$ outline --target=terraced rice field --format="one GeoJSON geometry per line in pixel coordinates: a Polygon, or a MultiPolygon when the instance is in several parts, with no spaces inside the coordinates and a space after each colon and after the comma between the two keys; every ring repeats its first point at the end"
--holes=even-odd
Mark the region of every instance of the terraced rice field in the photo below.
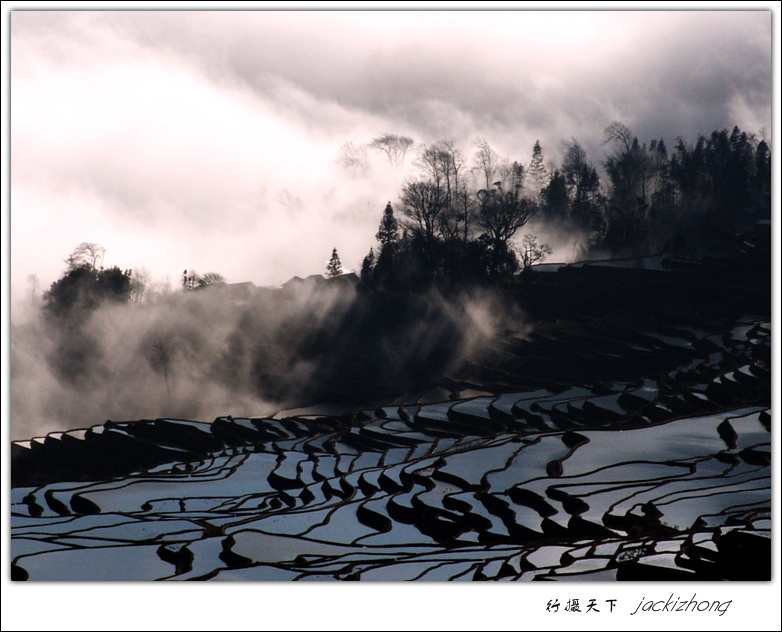
{"type": "Polygon", "coordinates": [[[318,415],[249,419],[222,417],[211,423],[165,419],[103,425],[13,444],[12,575],[15,579],[46,580],[425,580],[763,580],[771,575],[770,325],[766,316],[747,315],[731,320],[715,315],[622,329],[593,322],[574,328],[544,329],[526,339],[504,339],[503,358],[522,357],[528,370],[511,373],[499,365],[471,368],[471,380],[443,382],[456,399],[429,403],[430,395],[341,416],[318,415]]]}

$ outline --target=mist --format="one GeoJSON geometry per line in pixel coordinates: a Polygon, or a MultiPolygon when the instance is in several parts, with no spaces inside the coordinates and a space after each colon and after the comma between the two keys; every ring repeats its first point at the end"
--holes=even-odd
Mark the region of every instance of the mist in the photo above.
{"type": "MultiPolygon", "coordinates": [[[[151,285],[178,289],[183,269],[218,272],[229,282],[279,287],[289,279],[323,273],[333,248],[337,248],[345,271],[358,271],[371,245],[387,201],[397,210],[404,181],[414,175],[417,148],[450,140],[471,167],[475,138],[484,138],[501,157],[529,166],[534,143],[539,140],[550,170],[562,160],[562,139],[576,138],[599,170],[607,155],[603,130],[615,120],[627,124],[643,143],[663,137],[668,145],[735,125],[770,142],[771,108],[770,11],[543,12],[105,12],[15,10],[11,15],[11,313],[12,439],[117,419],[170,416],[209,420],[218,415],[261,415],[338,396],[395,397],[474,358],[508,308],[492,294],[428,295],[388,305],[357,300],[354,288],[344,284],[297,290],[263,289],[242,302],[211,291],[158,293],[159,300],[121,306],[105,304],[76,323],[55,323],[30,305],[61,276],[65,257],[80,242],[94,242],[107,248],[107,265],[149,272],[151,285]],[[416,142],[400,165],[368,146],[384,132],[407,136],[416,142]],[[346,164],[346,147],[357,151],[358,163],[346,164]]],[[[583,257],[589,235],[568,225],[545,223],[539,214],[514,237],[534,234],[553,251],[546,261],[569,263],[583,257]]]]}
{"type": "Polygon", "coordinates": [[[420,393],[467,360],[478,362],[488,340],[509,327],[520,328],[522,319],[489,290],[472,290],[446,296],[434,289],[424,294],[369,298],[358,294],[355,285],[343,279],[327,280],[321,278],[287,284],[285,289],[255,289],[215,286],[153,298],[142,304],[105,302],[89,313],[78,313],[65,320],[51,315],[44,309],[31,310],[24,324],[13,326],[11,350],[11,439],[18,439],[113,421],[166,417],[211,421],[218,416],[270,416],[279,410],[335,402],[349,409],[386,403],[392,399],[420,393]]]}
{"type": "Polygon", "coordinates": [[[64,255],[80,241],[100,242],[123,267],[146,267],[156,279],[175,281],[183,268],[218,270],[230,281],[269,285],[322,270],[332,249],[338,246],[345,268],[357,269],[372,242],[378,215],[387,201],[395,201],[405,174],[370,152],[370,170],[352,175],[337,164],[340,149],[348,142],[360,146],[383,132],[408,135],[419,144],[451,139],[464,150],[481,135],[502,155],[527,163],[535,140],[540,140],[548,159],[558,161],[560,140],[576,136],[595,162],[603,159],[602,130],[614,120],[622,120],[643,140],[664,137],[670,148],[678,135],[688,138],[736,124],[754,134],[770,130],[770,12],[415,12],[99,12],[19,11],[11,14],[11,146],[12,286],[23,289],[26,276],[37,273],[44,289],[59,276],[64,255]]]}

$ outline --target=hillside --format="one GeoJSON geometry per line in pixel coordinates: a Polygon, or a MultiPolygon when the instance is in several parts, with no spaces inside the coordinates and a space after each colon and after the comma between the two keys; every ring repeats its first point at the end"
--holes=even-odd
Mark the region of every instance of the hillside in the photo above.
{"type": "MultiPolygon", "coordinates": [[[[770,274],[767,251],[751,241],[731,258],[696,261],[666,257],[543,267],[504,289],[507,302],[525,316],[522,323],[509,316],[479,352],[437,370],[422,371],[425,381],[394,381],[382,388],[383,365],[370,375],[355,361],[368,362],[372,355],[344,344],[335,350],[327,390],[313,381],[299,393],[301,409],[267,418],[220,417],[209,423],[171,419],[113,422],[12,444],[12,578],[46,580],[213,579],[280,580],[710,580],[762,580],[770,578],[771,491],[770,410],[771,401],[770,274]],[[388,396],[382,404],[326,412],[351,398],[359,401],[388,396]]],[[[425,338],[411,338],[410,346],[426,344],[425,338]]]]}

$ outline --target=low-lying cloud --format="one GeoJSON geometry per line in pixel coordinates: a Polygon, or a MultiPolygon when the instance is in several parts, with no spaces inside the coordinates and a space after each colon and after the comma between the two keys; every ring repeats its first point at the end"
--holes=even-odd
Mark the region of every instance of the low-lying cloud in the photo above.
{"type": "Polygon", "coordinates": [[[262,416],[284,409],[329,402],[351,407],[372,405],[425,390],[467,360],[479,363],[482,351],[497,332],[521,327],[522,318],[485,289],[447,297],[435,290],[423,294],[386,297],[359,295],[352,283],[322,280],[289,284],[285,289],[248,291],[224,286],[175,293],[140,304],[104,304],[94,311],[63,319],[39,309],[31,312],[25,324],[13,326],[11,345],[11,439],[23,439],[57,430],[86,427],[111,420],[171,417],[210,421],[219,415],[262,416]]]}
{"type": "MultiPolygon", "coordinates": [[[[29,294],[28,275],[36,274],[39,294],[63,274],[63,261],[79,242],[96,242],[107,249],[105,265],[148,270],[156,283],[177,287],[182,270],[216,271],[229,281],[278,286],[292,277],[324,272],[333,247],[338,249],[344,268],[357,271],[374,238],[386,202],[396,207],[404,180],[413,174],[414,150],[402,166],[392,166],[381,153],[369,151],[366,169],[346,170],[338,162],[340,148],[351,142],[358,146],[383,133],[405,134],[420,144],[450,139],[470,161],[475,137],[484,137],[499,154],[529,165],[533,145],[539,138],[547,161],[560,162],[561,140],[575,137],[596,165],[604,158],[603,129],[616,119],[628,125],[642,142],[662,137],[670,149],[679,135],[688,140],[734,124],[751,133],[771,128],[771,12],[142,12],[14,11],[11,16],[11,293],[16,301],[29,294]]],[[[249,307],[202,306],[184,295],[156,305],[102,308],[67,336],[41,320],[25,320],[16,302],[11,336],[13,423],[16,438],[64,424],[83,426],[113,418],[173,415],[208,419],[219,414],[265,414],[276,407],[274,396],[296,400],[298,385],[315,385],[314,375],[338,375],[349,348],[330,365],[312,349],[341,349],[353,325],[373,322],[351,299],[265,305],[260,297],[249,307]],[[335,335],[291,341],[284,325],[326,312],[335,335]],[[167,352],[172,365],[167,385],[161,362],[167,352]]],[[[464,326],[483,306],[476,296],[466,305],[429,297],[424,305],[408,305],[411,327],[383,337],[361,357],[354,357],[370,377],[378,365],[368,359],[385,356],[390,373],[404,377],[409,364],[383,348],[418,348],[425,357],[437,357],[442,342],[455,335],[456,358],[469,355],[464,326]],[[434,348],[425,348],[431,323],[442,325],[434,348]]],[[[549,260],[571,261],[577,255],[580,236],[533,222],[518,234],[534,232],[555,251],[549,260]]]]}
{"type": "Polygon", "coordinates": [[[219,270],[231,281],[251,280],[261,285],[279,283],[293,276],[319,272],[335,245],[349,268],[357,268],[373,240],[374,228],[340,220],[397,199],[406,172],[386,169],[377,155],[371,172],[356,180],[334,164],[342,144],[362,144],[387,131],[428,143],[447,138],[469,154],[473,138],[484,136],[501,154],[528,164],[535,139],[540,139],[548,159],[558,160],[559,142],[575,136],[596,163],[603,158],[602,131],[613,120],[623,120],[643,141],[663,137],[670,148],[678,135],[688,139],[736,124],[752,133],[771,126],[770,12],[235,12],[13,12],[11,19],[13,285],[19,287],[30,273],[39,274],[44,288],[58,277],[62,260],[77,243],[90,240],[106,246],[114,263],[129,267],[147,266],[156,278],[175,277],[185,266],[219,270]],[[299,201],[296,221],[286,215],[285,192],[299,201]]]}

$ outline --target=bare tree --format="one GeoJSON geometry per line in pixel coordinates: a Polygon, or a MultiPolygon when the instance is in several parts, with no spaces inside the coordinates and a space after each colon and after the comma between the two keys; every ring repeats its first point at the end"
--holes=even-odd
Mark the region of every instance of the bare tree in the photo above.
{"type": "Polygon", "coordinates": [[[424,220],[421,224],[423,233],[431,236],[438,233],[446,240],[463,237],[466,242],[469,234],[469,225],[472,218],[472,204],[467,191],[464,175],[465,159],[452,141],[440,141],[432,145],[421,147],[415,164],[424,177],[410,192],[403,193],[403,202],[408,203],[406,211],[410,217],[410,210],[414,209],[413,217],[424,220]],[[425,182],[428,186],[421,186],[420,182],[425,182]]]}
{"type": "Polygon", "coordinates": [[[88,267],[93,270],[97,270],[101,268],[105,255],[106,249],[98,244],[90,242],[81,242],[72,252],[66,260],[69,270],[73,270],[80,267],[88,267]]]}
{"type": "Polygon", "coordinates": [[[304,209],[304,204],[300,197],[296,196],[286,188],[278,192],[275,198],[276,202],[289,210],[294,216],[304,209]]]}
{"type": "Polygon", "coordinates": [[[520,227],[528,222],[537,211],[537,205],[530,200],[520,196],[519,190],[505,191],[499,185],[491,189],[482,189],[478,192],[479,206],[478,222],[486,229],[486,234],[494,245],[506,245],[520,227]]]}
{"type": "Polygon", "coordinates": [[[338,162],[342,168],[348,172],[352,177],[357,177],[366,173],[369,169],[369,165],[366,145],[355,145],[351,142],[342,145],[339,151],[338,162]]]}
{"type": "Polygon", "coordinates": [[[385,153],[391,163],[397,166],[403,165],[406,153],[413,147],[414,143],[413,138],[386,133],[373,139],[369,146],[378,151],[385,153]]]}
{"type": "Polygon", "coordinates": [[[409,181],[404,185],[401,198],[404,212],[412,221],[414,230],[428,240],[432,239],[436,236],[439,226],[440,219],[446,208],[444,190],[434,182],[423,179],[409,181]]]}
{"type": "Polygon", "coordinates": [[[447,161],[443,158],[444,150],[437,143],[433,145],[422,145],[419,149],[418,156],[414,164],[421,174],[430,181],[439,189],[445,189],[446,173],[448,169],[447,161]]]}
{"type": "Polygon", "coordinates": [[[519,251],[521,258],[524,271],[529,271],[532,265],[539,261],[543,261],[546,257],[552,253],[551,247],[547,244],[538,244],[536,235],[531,234],[525,234],[519,251]]]}
{"type": "Polygon", "coordinates": [[[480,176],[485,182],[485,189],[490,189],[493,185],[498,174],[497,171],[501,161],[499,155],[493,150],[485,139],[479,137],[474,141],[477,151],[474,157],[474,165],[473,169],[478,172],[480,176]]]}
{"type": "Polygon", "coordinates": [[[634,136],[629,127],[618,121],[613,121],[604,131],[604,138],[603,145],[613,141],[617,142],[621,146],[625,153],[629,153],[632,147],[634,136]]]}
{"type": "Polygon", "coordinates": [[[143,267],[138,268],[134,268],[131,273],[130,300],[134,303],[140,303],[145,300],[150,283],[151,277],[150,271],[143,267]]]}
{"type": "Polygon", "coordinates": [[[613,142],[617,147],[613,155],[609,156],[606,161],[605,166],[613,185],[614,201],[624,206],[629,207],[635,206],[636,199],[640,198],[645,205],[647,198],[647,184],[653,174],[652,164],[645,144],[641,146],[637,138],[627,126],[622,123],[615,121],[604,130],[604,144],[613,142]]]}
{"type": "Polygon", "coordinates": [[[523,189],[526,172],[524,166],[517,161],[510,162],[508,159],[501,159],[497,169],[497,175],[504,188],[509,190],[518,189],[523,189]]]}

